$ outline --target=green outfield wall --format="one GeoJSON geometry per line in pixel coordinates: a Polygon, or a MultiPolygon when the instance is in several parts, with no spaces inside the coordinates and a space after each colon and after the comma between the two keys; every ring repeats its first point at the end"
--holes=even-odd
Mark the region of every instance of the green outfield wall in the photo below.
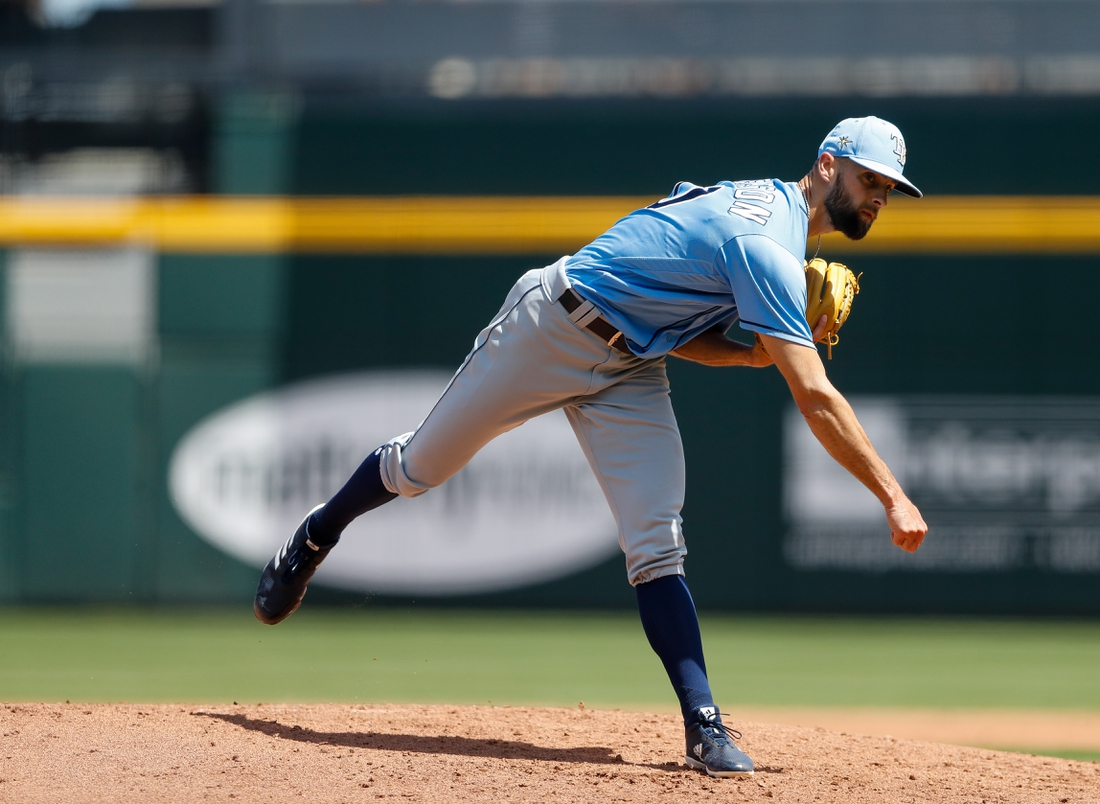
{"type": "MultiPolygon", "coordinates": [[[[687,569],[698,604],[709,609],[1100,614],[1100,373],[1092,367],[1100,254],[1024,254],[847,254],[844,258],[863,275],[861,295],[827,371],[885,447],[932,526],[925,558],[907,564],[880,547],[889,539],[860,496],[824,468],[792,420],[788,392],[775,370],[717,370],[671,361],[669,371],[688,462],[687,569]]],[[[409,369],[454,370],[519,273],[561,256],[520,248],[504,254],[173,253],[129,245],[98,268],[107,310],[119,294],[111,288],[141,286],[122,329],[108,321],[88,341],[75,329],[65,342],[14,317],[51,292],[37,281],[47,265],[74,277],[66,292],[79,299],[84,274],[40,244],[30,250],[11,244],[0,261],[4,359],[0,397],[0,601],[13,602],[249,603],[258,571],[198,532],[168,488],[168,471],[181,440],[204,419],[256,394],[351,372],[409,369]]],[[[1094,135],[1100,122],[1100,104],[1088,99],[872,101],[689,103],[427,105],[369,108],[244,97],[228,100],[213,130],[213,188],[228,195],[624,195],[661,197],[677,182],[803,175],[824,135],[841,116],[874,113],[897,122],[909,139],[908,175],[930,195],[1088,196],[1095,192],[1094,135]]],[[[613,554],[563,576],[489,592],[450,594],[432,600],[453,605],[632,606],[621,557],[613,554]]],[[[335,604],[408,601],[409,595],[315,587],[310,599],[335,604]]],[[[400,544],[396,530],[374,538],[400,544]]]]}

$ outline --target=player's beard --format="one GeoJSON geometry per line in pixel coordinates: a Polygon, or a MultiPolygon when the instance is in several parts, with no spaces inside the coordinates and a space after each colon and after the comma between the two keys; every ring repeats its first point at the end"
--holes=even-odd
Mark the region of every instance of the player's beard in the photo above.
{"type": "Polygon", "coordinates": [[[860,208],[856,206],[850,195],[843,186],[841,179],[838,175],[836,179],[829,187],[824,198],[824,205],[834,228],[852,240],[861,240],[868,232],[874,220],[865,220],[860,213],[860,208]]]}

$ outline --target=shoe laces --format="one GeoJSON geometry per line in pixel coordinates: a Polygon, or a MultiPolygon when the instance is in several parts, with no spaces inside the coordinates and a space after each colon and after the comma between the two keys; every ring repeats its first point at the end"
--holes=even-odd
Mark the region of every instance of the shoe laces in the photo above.
{"type": "Polygon", "coordinates": [[[717,712],[712,719],[708,719],[699,721],[700,728],[705,731],[714,739],[718,739],[725,738],[733,741],[740,740],[742,736],[741,732],[733,728],[726,726],[721,720],[721,713],[717,712]]]}
{"type": "Polygon", "coordinates": [[[307,563],[309,558],[317,551],[311,549],[306,542],[296,545],[292,542],[296,541],[292,538],[281,548],[278,558],[278,565],[285,574],[294,574],[302,564],[307,563]]]}

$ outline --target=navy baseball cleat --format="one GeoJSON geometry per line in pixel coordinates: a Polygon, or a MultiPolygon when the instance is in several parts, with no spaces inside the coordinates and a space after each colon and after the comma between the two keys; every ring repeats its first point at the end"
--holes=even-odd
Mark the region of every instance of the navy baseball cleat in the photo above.
{"type": "Polygon", "coordinates": [[[701,707],[693,713],[694,720],[686,728],[686,747],[685,760],[689,767],[705,771],[709,776],[718,778],[742,776],[752,776],[754,772],[753,760],[735,746],[731,737],[739,739],[742,734],[725,726],[721,720],[721,715],[715,707],[701,707]]]}
{"type": "Polygon", "coordinates": [[[292,614],[299,606],[306,592],[307,584],[320,564],[335,545],[318,546],[309,539],[307,525],[312,514],[321,508],[323,504],[314,508],[303,520],[295,532],[268,564],[262,574],[258,586],[254,604],[254,613],[258,620],[270,625],[277,624],[292,614]]]}

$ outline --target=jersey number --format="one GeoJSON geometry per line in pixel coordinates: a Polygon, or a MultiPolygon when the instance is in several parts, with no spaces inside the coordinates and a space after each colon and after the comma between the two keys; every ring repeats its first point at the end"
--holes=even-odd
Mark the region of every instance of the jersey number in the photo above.
{"type": "Polygon", "coordinates": [[[657,209],[707,195],[721,189],[720,185],[710,187],[696,187],[682,194],[660,200],[648,206],[649,209],[657,209]]]}

